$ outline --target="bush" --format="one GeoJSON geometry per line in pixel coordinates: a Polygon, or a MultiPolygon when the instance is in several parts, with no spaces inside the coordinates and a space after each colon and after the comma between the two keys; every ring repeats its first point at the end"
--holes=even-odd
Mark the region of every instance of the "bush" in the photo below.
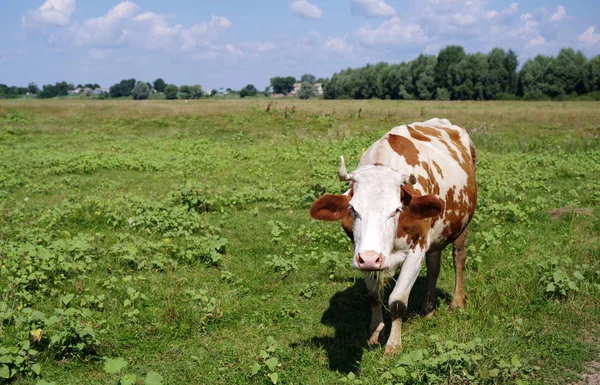
{"type": "Polygon", "coordinates": [[[150,89],[146,83],[141,81],[138,81],[132,92],[133,99],[136,100],[147,100],[150,94],[150,89]]]}
{"type": "Polygon", "coordinates": [[[303,82],[299,91],[299,98],[302,99],[308,99],[311,97],[315,96],[315,92],[314,87],[311,83],[307,82],[303,82]]]}
{"type": "Polygon", "coordinates": [[[168,100],[173,100],[177,99],[177,94],[179,90],[178,87],[172,84],[169,84],[165,89],[164,91],[165,97],[168,100]]]}
{"type": "Polygon", "coordinates": [[[505,92],[497,94],[496,99],[497,100],[502,100],[509,101],[520,100],[522,99],[518,96],[514,94],[508,93],[503,93],[505,92]]]}
{"type": "Polygon", "coordinates": [[[436,95],[436,99],[439,100],[449,100],[451,99],[451,95],[449,91],[445,88],[437,88],[436,95]]]}

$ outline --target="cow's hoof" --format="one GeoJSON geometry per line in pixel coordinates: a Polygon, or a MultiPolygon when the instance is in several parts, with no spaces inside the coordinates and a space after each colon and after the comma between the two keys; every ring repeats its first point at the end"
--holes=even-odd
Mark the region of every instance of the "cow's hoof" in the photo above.
{"type": "Polygon", "coordinates": [[[401,345],[395,346],[393,346],[387,345],[385,349],[384,356],[388,357],[392,356],[401,352],[401,345]]]}
{"type": "Polygon", "coordinates": [[[434,308],[432,309],[424,309],[424,318],[427,319],[432,319],[436,312],[436,309],[434,308]]]}
{"type": "Polygon", "coordinates": [[[380,340],[382,339],[383,334],[382,332],[385,326],[384,323],[380,323],[371,334],[371,336],[368,341],[368,345],[371,346],[380,344],[380,340]]]}
{"type": "Polygon", "coordinates": [[[462,298],[454,298],[452,303],[450,307],[452,310],[459,309],[464,309],[466,305],[466,302],[464,297],[462,298]]]}

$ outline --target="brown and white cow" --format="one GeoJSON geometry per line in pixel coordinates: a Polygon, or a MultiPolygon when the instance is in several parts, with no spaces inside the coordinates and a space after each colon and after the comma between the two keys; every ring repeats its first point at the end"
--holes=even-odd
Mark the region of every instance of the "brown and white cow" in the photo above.
{"type": "Polygon", "coordinates": [[[465,304],[463,285],[463,273],[466,257],[466,230],[475,210],[477,198],[477,188],[475,176],[476,153],[472,142],[465,129],[451,124],[447,119],[436,119],[395,127],[367,149],[354,172],[348,174],[342,156],[339,172],[340,179],[351,181],[348,192],[341,195],[323,195],[312,206],[310,212],[312,218],[329,221],[341,221],[342,226],[354,244],[353,268],[363,271],[367,288],[371,296],[372,313],[369,344],[376,344],[383,335],[382,299],[384,285],[400,268],[400,273],[389,299],[392,322],[391,329],[385,352],[390,355],[401,348],[401,323],[406,310],[410,292],[418,276],[424,258],[427,265],[427,293],[425,310],[428,315],[434,311],[436,299],[436,282],[439,274],[441,250],[452,242],[456,278],[452,308],[463,308],[465,304]]]}

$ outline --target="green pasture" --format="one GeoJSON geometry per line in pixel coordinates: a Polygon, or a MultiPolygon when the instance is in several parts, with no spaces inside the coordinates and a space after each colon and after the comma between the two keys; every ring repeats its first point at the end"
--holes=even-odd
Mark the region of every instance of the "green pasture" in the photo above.
{"type": "Polygon", "coordinates": [[[454,102],[249,100],[245,101],[0,101],[0,383],[23,384],[338,384],[447,384],[562,384],[574,382],[598,353],[600,310],[600,102],[454,102]],[[444,253],[438,288],[438,310],[430,320],[420,314],[425,288],[424,268],[413,290],[403,328],[403,353],[386,359],[381,348],[366,347],[370,309],[362,276],[351,269],[351,244],[338,224],[313,221],[307,210],[320,194],[342,192],[347,186],[337,180],[338,157],[343,154],[351,171],[365,149],[393,126],[444,116],[469,130],[478,150],[479,203],[470,231],[465,283],[467,307],[464,311],[449,311],[454,280],[451,253],[444,253]]]}

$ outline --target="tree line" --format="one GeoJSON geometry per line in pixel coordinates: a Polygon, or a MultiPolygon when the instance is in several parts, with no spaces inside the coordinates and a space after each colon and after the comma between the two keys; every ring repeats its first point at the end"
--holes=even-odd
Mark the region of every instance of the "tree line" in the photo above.
{"type": "Polygon", "coordinates": [[[414,60],[397,64],[390,64],[383,62],[358,68],[350,68],[334,74],[324,89],[324,98],[329,99],[368,99],[372,98],[418,100],[485,100],[514,99],[537,100],[574,97],[591,93],[596,100],[600,97],[600,54],[589,60],[581,51],[565,48],[555,57],[539,55],[525,62],[522,68],[518,71],[518,56],[513,50],[506,51],[501,48],[495,48],[487,54],[481,53],[466,54],[462,46],[452,45],[441,50],[437,56],[421,54],[414,60]]]}

